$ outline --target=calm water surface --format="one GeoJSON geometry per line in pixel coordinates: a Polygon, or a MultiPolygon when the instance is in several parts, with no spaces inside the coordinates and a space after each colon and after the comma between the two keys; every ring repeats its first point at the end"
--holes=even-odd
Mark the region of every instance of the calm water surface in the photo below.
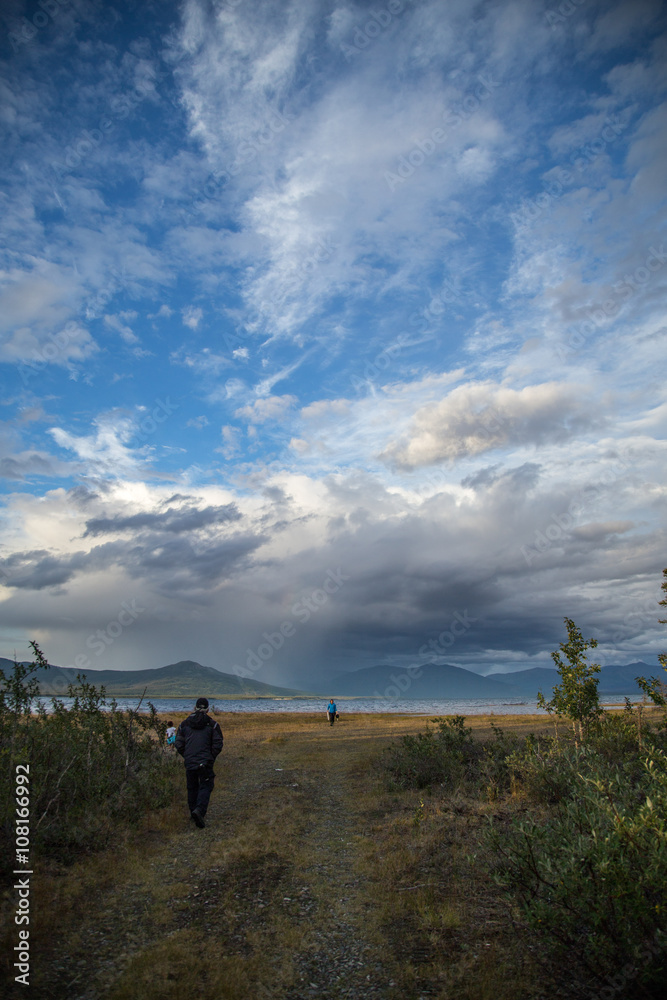
{"type": "MultiPolygon", "coordinates": [[[[547,714],[538,708],[534,700],[486,699],[468,699],[434,700],[367,698],[336,698],[339,714],[352,713],[392,713],[427,716],[496,714],[500,715],[547,714]]],[[[275,712],[325,713],[328,699],[306,698],[249,698],[212,701],[211,708],[221,713],[275,712]]],[[[159,713],[193,711],[195,699],[165,698],[161,699],[150,699],[159,713]]],[[[138,698],[117,698],[117,705],[122,709],[137,706],[138,698]]],[[[601,704],[623,704],[623,695],[600,697],[601,704]]],[[[51,703],[49,698],[41,698],[48,712],[51,703]]],[[[642,695],[630,695],[632,701],[641,701],[642,695]]],[[[69,707],[73,699],[63,698],[65,705],[69,707]]]]}

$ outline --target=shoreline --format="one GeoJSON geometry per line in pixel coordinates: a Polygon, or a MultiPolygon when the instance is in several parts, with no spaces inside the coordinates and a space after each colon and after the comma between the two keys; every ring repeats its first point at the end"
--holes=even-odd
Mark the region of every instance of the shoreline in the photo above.
{"type": "MultiPolygon", "coordinates": [[[[515,700],[468,698],[423,698],[387,699],[376,696],[340,696],[337,700],[342,718],[365,716],[400,716],[422,718],[462,715],[468,718],[489,715],[504,719],[515,716],[526,718],[532,716],[549,721],[549,713],[537,706],[535,699],[515,700]]],[[[215,714],[265,717],[294,715],[304,717],[325,717],[327,699],[320,696],[300,696],[290,697],[274,696],[218,697],[206,693],[211,707],[210,711],[215,714]]],[[[119,711],[138,710],[140,714],[148,714],[151,703],[159,715],[189,715],[198,696],[181,696],[135,695],[105,694],[106,701],[102,711],[109,711],[114,701],[119,711]]],[[[601,696],[600,704],[605,711],[616,712],[625,710],[625,695],[601,696]]],[[[33,703],[33,711],[37,712],[37,705],[40,701],[50,715],[52,707],[49,700],[55,696],[39,695],[33,703]]],[[[633,705],[650,711],[652,707],[641,695],[627,696],[633,705]]],[[[71,699],[66,697],[60,699],[68,709],[71,699]]]]}

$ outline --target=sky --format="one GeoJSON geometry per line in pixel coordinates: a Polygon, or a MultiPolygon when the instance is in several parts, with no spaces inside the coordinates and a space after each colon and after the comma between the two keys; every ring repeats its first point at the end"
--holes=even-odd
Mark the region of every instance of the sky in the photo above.
{"type": "Polygon", "coordinates": [[[565,638],[565,616],[598,642],[598,663],[656,662],[666,643],[659,617],[665,546],[665,352],[667,99],[667,10],[658,0],[495,0],[373,0],[199,0],[103,3],[99,0],[6,0],[0,18],[1,199],[0,326],[1,427],[0,655],[26,658],[35,639],[51,663],[88,670],[159,667],[185,658],[269,683],[313,688],[336,673],[380,664],[451,663],[483,674],[552,665],[550,654],[565,638]]]}

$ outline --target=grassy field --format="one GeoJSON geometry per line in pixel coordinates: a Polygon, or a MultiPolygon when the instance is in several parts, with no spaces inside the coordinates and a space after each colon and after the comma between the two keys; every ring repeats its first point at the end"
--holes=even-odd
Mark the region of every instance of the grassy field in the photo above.
{"type": "MultiPolygon", "coordinates": [[[[324,715],[222,712],[217,713],[225,738],[205,830],[196,829],[187,812],[184,776],[177,772],[174,805],[141,817],[137,833],[122,835],[113,850],[80,859],[73,867],[36,872],[31,939],[34,949],[31,997],[91,1000],[171,1000],[186,994],[210,1000],[261,998],[455,998],[459,1000],[516,1000],[539,997],[540,968],[529,948],[519,947],[507,909],[472,855],[481,849],[476,836],[490,814],[521,810],[521,801],[475,801],[450,788],[389,792],[379,762],[384,748],[401,736],[425,729],[427,719],[395,715],[346,715],[331,729],[324,715]]],[[[544,716],[468,717],[476,735],[490,735],[492,721],[519,735],[551,729],[544,716]]],[[[12,938],[12,927],[4,924],[5,942],[12,938]]]]}

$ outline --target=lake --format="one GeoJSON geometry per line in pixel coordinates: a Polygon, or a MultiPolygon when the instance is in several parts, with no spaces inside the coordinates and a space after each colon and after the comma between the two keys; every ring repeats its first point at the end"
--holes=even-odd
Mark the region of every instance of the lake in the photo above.
{"type": "MultiPolygon", "coordinates": [[[[392,713],[429,716],[462,715],[502,715],[547,714],[544,710],[538,709],[535,700],[485,699],[470,699],[434,700],[349,697],[336,700],[339,714],[352,713],[392,713]]],[[[328,699],[308,698],[249,698],[211,701],[211,708],[221,713],[279,712],[320,713],[325,716],[328,699]]],[[[195,699],[171,698],[150,699],[159,713],[166,714],[193,711],[195,699]]],[[[138,698],[116,698],[119,709],[124,709],[137,706],[138,698]]],[[[623,704],[623,695],[600,697],[601,704],[623,704]]],[[[634,702],[641,701],[643,696],[636,694],[628,697],[634,702]]],[[[46,708],[50,710],[50,699],[42,698],[46,708]]],[[[72,699],[62,698],[68,708],[72,703],[72,699]]]]}

